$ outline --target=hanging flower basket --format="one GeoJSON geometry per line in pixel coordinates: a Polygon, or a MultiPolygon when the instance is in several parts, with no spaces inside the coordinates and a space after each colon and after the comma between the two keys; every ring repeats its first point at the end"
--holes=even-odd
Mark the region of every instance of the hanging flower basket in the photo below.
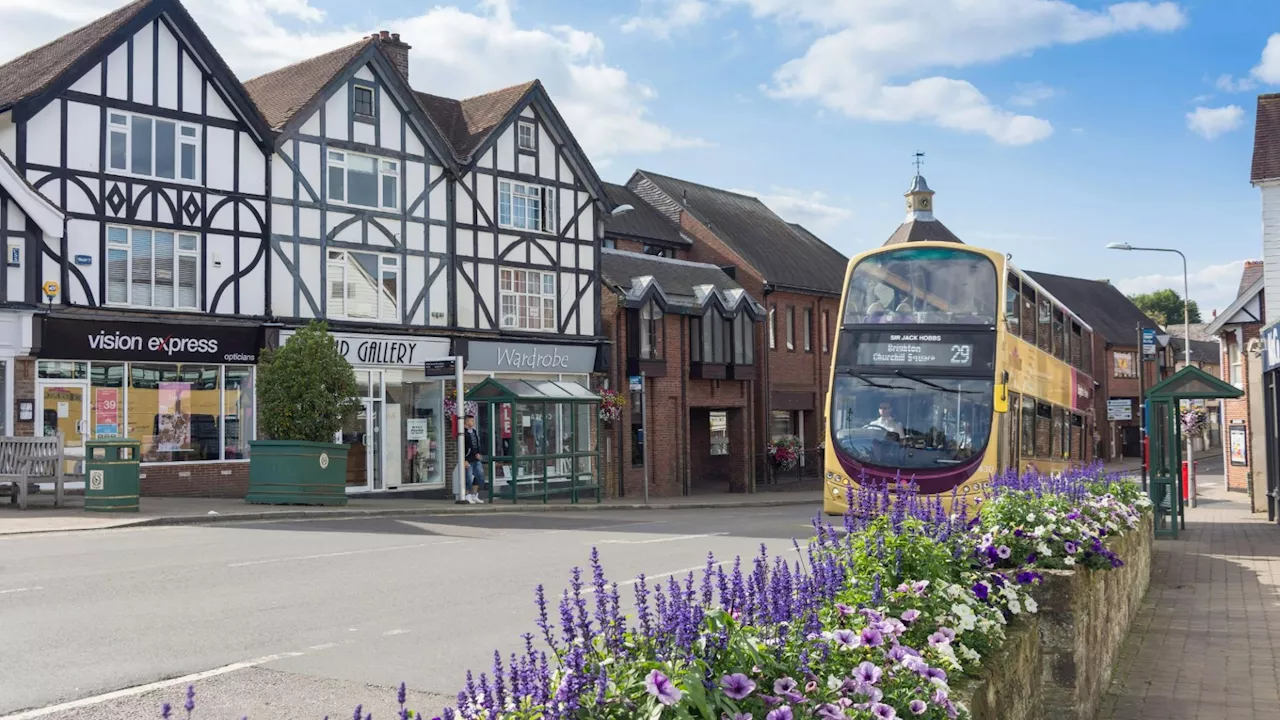
{"type": "Polygon", "coordinates": [[[601,400],[599,411],[599,416],[602,421],[611,422],[618,420],[622,415],[623,409],[626,403],[624,398],[618,391],[610,389],[601,389],[599,393],[601,400]]]}
{"type": "Polygon", "coordinates": [[[1198,437],[1202,435],[1207,425],[1207,416],[1205,412],[1198,408],[1192,408],[1182,413],[1182,422],[1184,434],[1188,437],[1198,437]]]}
{"type": "MultiPolygon", "coordinates": [[[[444,412],[446,418],[452,418],[456,417],[457,403],[455,399],[447,398],[444,402],[444,412]]],[[[478,415],[478,404],[474,401],[466,401],[464,406],[465,416],[474,416],[478,415]]]]}
{"type": "Polygon", "coordinates": [[[795,468],[798,464],[802,447],[802,443],[798,437],[791,435],[786,435],[768,444],[767,454],[776,467],[782,470],[789,470],[795,468]]]}

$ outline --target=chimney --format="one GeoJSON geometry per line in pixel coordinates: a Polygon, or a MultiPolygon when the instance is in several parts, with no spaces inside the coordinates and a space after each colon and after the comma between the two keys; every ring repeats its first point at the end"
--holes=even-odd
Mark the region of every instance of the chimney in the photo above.
{"type": "Polygon", "coordinates": [[[399,33],[391,33],[385,29],[368,37],[377,40],[384,52],[405,81],[408,82],[408,52],[412,47],[401,40],[399,33]]]}

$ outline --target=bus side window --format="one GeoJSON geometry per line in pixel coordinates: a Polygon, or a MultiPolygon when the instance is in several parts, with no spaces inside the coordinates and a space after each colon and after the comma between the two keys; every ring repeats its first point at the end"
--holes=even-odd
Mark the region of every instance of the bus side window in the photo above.
{"type": "Polygon", "coordinates": [[[1027,458],[1036,457],[1036,403],[1029,397],[1024,396],[1021,413],[1022,438],[1021,443],[1022,457],[1027,458]]]}
{"type": "Polygon", "coordinates": [[[1007,277],[1005,312],[1008,331],[1016,337],[1020,334],[1021,300],[1020,293],[1020,284],[1016,275],[1010,273],[1007,277]]]}
{"type": "Polygon", "coordinates": [[[1052,315],[1052,306],[1051,301],[1047,298],[1039,298],[1038,315],[1037,345],[1041,351],[1047,352],[1052,352],[1051,323],[1052,315]]]}
{"type": "Polygon", "coordinates": [[[1036,457],[1050,459],[1053,457],[1051,450],[1052,446],[1052,415],[1051,406],[1045,403],[1037,402],[1036,408],[1035,431],[1035,437],[1036,457]]]}
{"type": "Polygon", "coordinates": [[[1015,465],[1021,455],[1020,450],[1019,443],[1021,432],[1020,418],[1021,400],[1019,395],[1010,393],[1009,402],[1009,431],[1010,455],[1015,465]]]}
{"type": "Polygon", "coordinates": [[[1052,350],[1055,357],[1060,360],[1066,360],[1068,357],[1066,349],[1066,329],[1064,321],[1064,314],[1061,308],[1055,306],[1052,310],[1052,350]]]}
{"type": "Polygon", "coordinates": [[[1020,320],[1022,340],[1035,345],[1036,337],[1036,322],[1035,318],[1036,296],[1036,290],[1023,284],[1022,289],[1022,311],[1020,320]]]}

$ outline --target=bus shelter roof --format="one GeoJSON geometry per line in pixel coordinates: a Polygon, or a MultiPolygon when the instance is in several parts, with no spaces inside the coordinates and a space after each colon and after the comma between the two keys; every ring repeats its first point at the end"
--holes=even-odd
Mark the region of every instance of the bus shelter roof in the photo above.
{"type": "Polygon", "coordinates": [[[599,402],[600,397],[577,382],[567,381],[505,379],[489,377],[465,393],[466,400],[479,401],[506,402],[599,402]]]}
{"type": "Polygon", "coordinates": [[[1194,366],[1188,366],[1153,386],[1146,394],[1148,400],[1170,400],[1174,401],[1200,399],[1235,399],[1244,396],[1244,391],[1194,366]]]}

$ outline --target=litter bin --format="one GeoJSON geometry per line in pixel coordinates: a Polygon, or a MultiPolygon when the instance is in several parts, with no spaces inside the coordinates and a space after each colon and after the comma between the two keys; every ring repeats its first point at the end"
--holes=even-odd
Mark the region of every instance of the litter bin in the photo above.
{"type": "MultiPolygon", "coordinates": [[[[1186,502],[1189,498],[1189,486],[1188,465],[1187,461],[1182,461],[1182,499],[1186,502]]],[[[1194,461],[1193,463],[1198,476],[1198,461],[1194,461]]]]}
{"type": "Polygon", "coordinates": [[[138,440],[120,439],[116,440],[92,440],[86,442],[85,479],[85,510],[91,512],[138,512],[140,488],[139,468],[140,444],[138,440]]]}

